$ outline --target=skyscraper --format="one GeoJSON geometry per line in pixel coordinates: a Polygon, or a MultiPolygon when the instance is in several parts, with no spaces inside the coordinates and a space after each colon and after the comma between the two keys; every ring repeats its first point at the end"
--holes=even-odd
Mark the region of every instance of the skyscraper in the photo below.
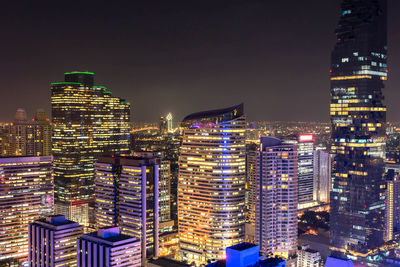
{"type": "Polygon", "coordinates": [[[53,196],[54,188],[53,179],[52,156],[45,156],[41,157],[24,157],[0,158],[0,260],[11,258],[28,259],[28,224],[40,217],[51,215],[54,207],[53,196]]]}
{"type": "Polygon", "coordinates": [[[142,261],[145,262],[146,258],[154,257],[158,257],[159,239],[159,173],[160,159],[155,157],[113,157],[100,157],[96,165],[95,191],[96,199],[95,211],[97,222],[97,227],[102,228],[110,226],[119,226],[123,234],[135,237],[141,240],[141,245],[142,261]]]}
{"type": "Polygon", "coordinates": [[[54,160],[56,213],[65,215],[68,219],[78,222],[86,227],[89,227],[89,208],[93,201],[94,187],[94,165],[97,156],[105,153],[124,154],[129,151],[129,133],[130,103],[113,95],[104,86],[94,86],[94,72],[67,72],[65,76],[65,82],[52,83],[52,113],[54,128],[52,139],[54,160]]]}
{"type": "Polygon", "coordinates": [[[29,224],[29,266],[43,266],[47,267],[66,266],[72,267],[77,265],[77,240],[83,233],[83,227],[77,223],[65,219],[65,216],[56,215],[37,220],[29,224]]]}
{"type": "Polygon", "coordinates": [[[333,187],[331,195],[330,241],[331,249],[339,254],[354,254],[367,256],[384,242],[385,194],[386,183],[384,178],[385,136],[384,126],[386,119],[386,108],[383,103],[383,94],[384,82],[387,78],[387,67],[386,63],[387,47],[387,30],[386,21],[387,5],[386,0],[342,0],[342,10],[338,26],[336,29],[337,41],[331,56],[331,96],[332,150],[334,154],[333,187]]]}
{"type": "Polygon", "coordinates": [[[245,217],[244,213],[245,191],[245,121],[242,104],[235,106],[224,109],[207,111],[191,114],[184,118],[181,126],[185,127],[179,160],[178,201],[178,225],[181,251],[183,259],[191,263],[200,264],[212,260],[225,258],[225,248],[243,241],[244,235],[245,217]]]}
{"type": "Polygon", "coordinates": [[[297,224],[298,188],[298,156],[297,145],[291,144],[285,144],[279,139],[272,137],[262,137],[260,151],[257,151],[256,180],[256,190],[257,194],[256,201],[256,243],[259,245],[261,253],[266,256],[281,256],[287,259],[291,259],[296,255],[297,249],[297,224]]]}

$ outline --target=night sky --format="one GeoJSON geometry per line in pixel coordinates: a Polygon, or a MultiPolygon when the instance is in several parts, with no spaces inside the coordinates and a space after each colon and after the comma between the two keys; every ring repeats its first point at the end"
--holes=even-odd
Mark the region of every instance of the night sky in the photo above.
{"type": "MultiPolygon", "coordinates": [[[[329,76],[330,54],[335,42],[334,30],[340,13],[340,0],[237,0],[83,1],[7,1],[0,9],[0,121],[10,121],[18,107],[26,108],[29,118],[37,108],[44,108],[50,113],[50,82],[63,81],[63,72],[77,70],[95,71],[96,84],[107,86],[114,95],[124,98],[132,103],[132,117],[134,121],[157,121],[160,115],[171,111],[177,121],[189,113],[228,106],[243,102],[248,120],[284,120],[329,121],[329,76]]],[[[400,0],[389,0],[389,78],[385,92],[389,121],[400,121],[400,27],[400,0]]]]}

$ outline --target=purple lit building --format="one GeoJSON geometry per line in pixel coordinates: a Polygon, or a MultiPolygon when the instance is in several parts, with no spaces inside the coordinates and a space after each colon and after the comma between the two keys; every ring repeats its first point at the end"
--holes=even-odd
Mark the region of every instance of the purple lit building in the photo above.
{"type": "Polygon", "coordinates": [[[78,260],[77,258],[78,267],[95,266],[101,267],[114,266],[121,266],[138,267],[142,266],[141,257],[141,245],[139,239],[126,235],[120,233],[119,227],[108,228],[100,229],[96,232],[83,235],[82,237],[78,239],[78,260]]]}
{"type": "Polygon", "coordinates": [[[76,241],[83,233],[83,227],[77,223],[72,221],[66,220],[64,215],[56,215],[33,221],[35,222],[29,224],[29,266],[44,266],[48,267],[63,266],[76,266],[77,259],[76,258],[76,241]]]}
{"type": "Polygon", "coordinates": [[[160,158],[149,155],[148,157],[126,157],[118,156],[100,157],[95,166],[95,211],[97,223],[97,228],[101,228],[111,226],[119,226],[122,234],[135,237],[141,241],[141,250],[143,263],[147,258],[158,256],[159,242],[159,169],[161,162],[160,158]]]}

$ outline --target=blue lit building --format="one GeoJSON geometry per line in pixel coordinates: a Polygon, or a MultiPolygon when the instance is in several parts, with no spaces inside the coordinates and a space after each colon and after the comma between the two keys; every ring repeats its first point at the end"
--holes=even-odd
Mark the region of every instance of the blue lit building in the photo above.
{"type": "Polygon", "coordinates": [[[227,259],[208,264],[206,267],[250,267],[286,267],[286,261],[280,258],[264,258],[260,257],[259,250],[259,246],[249,243],[242,243],[226,248],[226,258],[227,259]]]}

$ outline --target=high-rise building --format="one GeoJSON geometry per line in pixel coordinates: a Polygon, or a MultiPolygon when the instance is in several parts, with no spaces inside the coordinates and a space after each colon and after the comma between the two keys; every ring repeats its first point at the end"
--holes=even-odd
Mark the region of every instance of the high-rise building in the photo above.
{"type": "Polygon", "coordinates": [[[1,131],[2,141],[0,155],[5,157],[22,156],[47,156],[51,155],[51,126],[48,118],[43,110],[39,109],[32,120],[28,120],[25,110],[21,108],[17,110],[14,121],[3,126],[1,131]]]}
{"type": "Polygon", "coordinates": [[[299,199],[298,199],[300,206],[304,204],[308,204],[313,202],[314,180],[314,159],[313,155],[314,151],[314,136],[311,134],[300,134],[298,142],[298,165],[298,187],[299,199]]]}
{"type": "Polygon", "coordinates": [[[141,255],[141,250],[140,239],[120,233],[119,227],[110,227],[108,228],[100,229],[96,232],[86,234],[79,238],[77,243],[78,245],[77,267],[96,266],[121,266],[138,267],[142,266],[141,255]]]}
{"type": "Polygon", "coordinates": [[[386,0],[342,0],[342,9],[339,23],[336,29],[337,41],[331,56],[331,98],[330,111],[332,127],[332,152],[335,156],[333,166],[333,185],[330,202],[330,241],[331,249],[339,255],[348,254],[367,256],[384,243],[385,194],[386,184],[384,174],[385,146],[385,134],[384,125],[386,121],[386,108],[383,103],[384,97],[382,91],[387,75],[387,5],[386,0]]]}
{"type": "Polygon", "coordinates": [[[158,256],[159,242],[159,193],[159,170],[161,162],[159,158],[151,156],[147,157],[127,157],[112,156],[108,157],[100,157],[96,164],[95,192],[96,200],[95,211],[97,223],[96,227],[101,228],[113,225],[121,227],[121,233],[141,239],[141,250],[143,263],[148,258],[158,256]]]}
{"type": "Polygon", "coordinates": [[[225,258],[225,248],[244,241],[245,213],[245,152],[245,119],[243,111],[243,103],[229,108],[195,113],[184,118],[182,125],[185,128],[180,152],[179,163],[178,198],[178,225],[180,244],[183,259],[189,263],[202,264],[210,260],[225,258]]]}
{"type": "Polygon", "coordinates": [[[54,190],[53,177],[52,156],[44,156],[40,157],[22,157],[0,158],[0,261],[9,258],[17,258],[23,260],[28,259],[28,224],[36,219],[53,214],[54,203],[53,198],[54,190]]]}
{"type": "Polygon", "coordinates": [[[41,266],[45,267],[68,266],[70,267],[77,266],[77,240],[83,233],[83,227],[77,223],[65,219],[65,216],[61,215],[56,215],[37,220],[29,224],[28,233],[29,231],[29,266],[41,266]]]}
{"type": "Polygon", "coordinates": [[[329,203],[330,199],[330,193],[332,185],[331,179],[332,165],[332,157],[328,152],[318,149],[314,151],[314,201],[317,201],[319,203],[329,203]]]}
{"type": "Polygon", "coordinates": [[[78,222],[86,227],[89,227],[89,210],[93,202],[94,186],[94,166],[97,156],[105,153],[124,154],[129,152],[129,130],[130,108],[129,102],[114,96],[104,86],[94,86],[94,72],[70,72],[65,74],[65,82],[52,83],[52,113],[54,129],[52,138],[53,146],[55,181],[55,195],[56,213],[65,215],[68,219],[78,222]]]}
{"type": "Polygon", "coordinates": [[[257,157],[256,155],[258,147],[256,143],[246,144],[246,183],[245,208],[246,206],[245,213],[245,242],[255,243],[255,211],[257,191],[256,190],[256,163],[257,157]]]}
{"type": "Polygon", "coordinates": [[[395,173],[393,169],[389,169],[386,174],[387,186],[386,194],[385,225],[385,231],[386,229],[385,237],[385,241],[396,240],[400,237],[400,177],[398,173],[395,173]]]}
{"type": "Polygon", "coordinates": [[[261,142],[260,151],[257,152],[256,179],[256,190],[257,194],[256,203],[256,243],[259,245],[261,253],[266,256],[271,255],[284,257],[286,259],[293,259],[297,251],[297,234],[298,182],[298,156],[297,145],[281,143],[282,141],[273,137],[261,137],[261,142]]]}

